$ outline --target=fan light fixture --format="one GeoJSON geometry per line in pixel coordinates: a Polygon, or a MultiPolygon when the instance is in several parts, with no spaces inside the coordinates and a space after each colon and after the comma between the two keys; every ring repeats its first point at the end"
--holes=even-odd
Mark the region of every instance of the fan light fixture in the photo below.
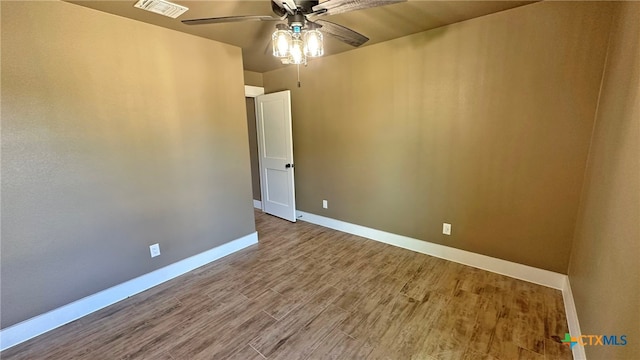
{"type": "Polygon", "coordinates": [[[280,58],[286,58],[290,64],[307,64],[307,57],[318,57],[324,55],[323,37],[322,33],[317,29],[321,26],[314,23],[306,21],[303,15],[291,16],[288,27],[286,24],[276,24],[276,30],[272,36],[273,56],[280,58]]]}

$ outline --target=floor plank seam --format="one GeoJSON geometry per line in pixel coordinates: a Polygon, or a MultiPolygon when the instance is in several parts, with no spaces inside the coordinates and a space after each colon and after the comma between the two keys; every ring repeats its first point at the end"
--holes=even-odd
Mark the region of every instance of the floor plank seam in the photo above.
{"type": "Polygon", "coordinates": [[[266,359],[268,358],[258,350],[253,346],[252,346],[250,342],[247,344],[263,358],[266,359]]]}
{"type": "Polygon", "coordinates": [[[284,319],[284,315],[281,319],[278,319],[273,316],[267,312],[263,309],[260,311],[272,318],[277,322],[281,320],[283,317],[284,319]]]}

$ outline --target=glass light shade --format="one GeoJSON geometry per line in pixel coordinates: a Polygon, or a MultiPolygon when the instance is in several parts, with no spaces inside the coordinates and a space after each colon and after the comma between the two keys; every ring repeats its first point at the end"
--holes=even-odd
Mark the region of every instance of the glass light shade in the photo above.
{"type": "Polygon", "coordinates": [[[324,55],[323,38],[323,34],[319,30],[310,30],[304,33],[303,38],[305,46],[304,51],[304,55],[311,57],[318,57],[324,55]]]}
{"type": "Polygon", "coordinates": [[[302,40],[298,38],[292,40],[289,57],[288,57],[290,64],[306,64],[306,57],[304,53],[304,45],[302,40]]]}
{"type": "Polygon", "coordinates": [[[273,33],[272,37],[273,55],[276,57],[286,57],[290,55],[290,50],[292,42],[292,38],[290,32],[286,30],[277,30],[273,33]]]}

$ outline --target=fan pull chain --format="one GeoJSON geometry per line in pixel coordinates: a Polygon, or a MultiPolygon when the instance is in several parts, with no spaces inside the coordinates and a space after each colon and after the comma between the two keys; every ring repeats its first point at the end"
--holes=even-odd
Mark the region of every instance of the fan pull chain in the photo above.
{"type": "Polygon", "coordinates": [[[301,87],[300,74],[300,64],[297,64],[297,85],[299,89],[301,87]]]}

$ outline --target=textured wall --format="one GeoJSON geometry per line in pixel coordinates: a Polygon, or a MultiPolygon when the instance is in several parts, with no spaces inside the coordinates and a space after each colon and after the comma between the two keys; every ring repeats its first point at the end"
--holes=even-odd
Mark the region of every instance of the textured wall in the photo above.
{"type": "Polygon", "coordinates": [[[605,71],[579,216],[569,270],[569,276],[579,318],[582,333],[596,335],[627,335],[628,344],[624,346],[587,346],[585,349],[589,359],[636,359],[640,351],[640,275],[638,263],[640,256],[640,21],[640,2],[621,2],[613,23],[605,71]]]}
{"type": "Polygon", "coordinates": [[[61,2],[2,2],[2,189],[1,308],[3,328],[255,231],[252,205],[241,52],[238,48],[61,2]],[[151,260],[148,245],[159,242],[162,255],[151,260]]]}
{"type": "Polygon", "coordinates": [[[302,87],[297,89],[295,66],[263,74],[266,92],[292,89],[297,206],[301,210],[566,274],[604,61],[610,20],[610,4],[585,2],[541,2],[340,54],[311,61],[308,67],[300,69],[302,87]],[[452,236],[441,235],[442,222],[452,223],[452,236]],[[322,199],[329,200],[329,209],[322,209],[322,199]]]}

